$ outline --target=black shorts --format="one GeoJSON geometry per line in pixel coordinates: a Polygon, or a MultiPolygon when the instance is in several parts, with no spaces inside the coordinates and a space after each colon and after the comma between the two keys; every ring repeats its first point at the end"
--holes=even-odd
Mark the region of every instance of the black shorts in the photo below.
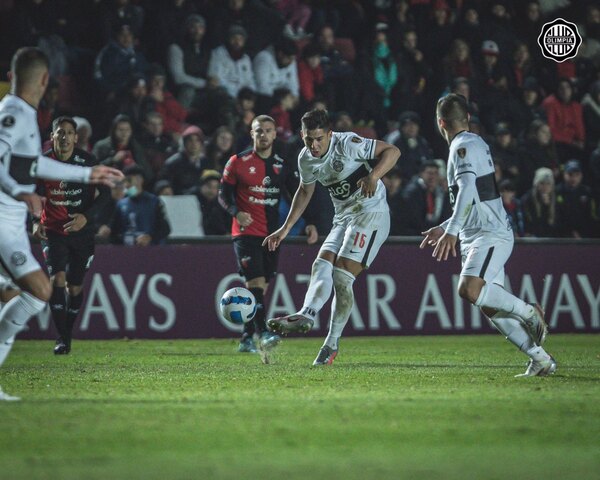
{"type": "Polygon", "coordinates": [[[42,242],[44,257],[50,277],[59,272],[66,272],[66,280],[69,285],[82,285],[85,274],[93,261],[95,248],[94,237],[92,233],[88,234],[74,235],[62,235],[47,231],[47,240],[42,242]]]}
{"type": "Polygon", "coordinates": [[[239,236],[233,239],[235,253],[239,269],[239,274],[243,276],[247,281],[260,277],[265,277],[267,282],[276,275],[279,255],[279,248],[274,251],[269,251],[267,247],[261,246],[264,238],[252,236],[239,236]]]}

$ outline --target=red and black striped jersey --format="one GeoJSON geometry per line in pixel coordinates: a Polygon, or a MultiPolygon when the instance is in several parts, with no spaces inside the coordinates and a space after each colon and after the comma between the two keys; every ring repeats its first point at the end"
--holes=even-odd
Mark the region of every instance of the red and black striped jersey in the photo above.
{"type": "MultiPolygon", "coordinates": [[[[77,232],[70,233],[70,235],[88,232],[93,229],[93,217],[111,195],[107,187],[98,187],[94,185],[72,182],[52,180],[38,180],[37,192],[46,199],[41,217],[41,222],[48,230],[63,235],[67,235],[62,226],[73,219],[68,214],[80,213],[84,214],[88,221],[85,227],[77,232]]],[[[98,164],[96,157],[81,149],[75,148],[70,158],[65,163],[87,167],[91,167],[98,164]]],[[[44,153],[50,158],[59,159],[52,149],[44,153]]]]}
{"type": "Polygon", "coordinates": [[[283,158],[274,153],[266,159],[261,158],[253,149],[231,156],[225,167],[222,179],[222,191],[220,197],[220,201],[223,207],[233,215],[232,232],[233,236],[245,235],[265,237],[274,231],[279,227],[279,203],[283,188],[288,192],[296,188],[298,181],[294,174],[295,170],[288,168],[283,158]],[[245,212],[250,214],[253,220],[251,224],[245,228],[240,226],[234,215],[238,212],[245,212]],[[223,192],[232,188],[236,191],[233,198],[234,206],[223,192]]]}

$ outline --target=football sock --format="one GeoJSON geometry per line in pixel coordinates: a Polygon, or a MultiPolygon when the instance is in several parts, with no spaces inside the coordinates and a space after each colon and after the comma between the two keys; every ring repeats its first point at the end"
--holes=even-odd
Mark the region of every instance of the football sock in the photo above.
{"type": "Polygon", "coordinates": [[[536,345],[530,349],[526,352],[525,352],[528,356],[534,360],[539,361],[546,360],[551,357],[550,356],[541,346],[536,345]]]}
{"type": "Polygon", "coordinates": [[[17,333],[23,329],[29,319],[43,310],[46,303],[26,292],[22,292],[8,302],[7,302],[0,312],[0,365],[3,363],[12,347],[12,340],[17,333]]]}
{"type": "Polygon", "coordinates": [[[351,273],[338,267],[334,267],[333,272],[333,280],[335,292],[332,304],[332,310],[329,328],[329,332],[323,344],[337,350],[339,339],[348,320],[353,307],[354,301],[353,284],[356,278],[351,273]]]}
{"type": "Polygon", "coordinates": [[[490,319],[494,326],[512,343],[521,351],[525,353],[536,346],[520,319],[515,316],[502,311],[500,311],[493,315],[490,319]]]}
{"type": "Polygon", "coordinates": [[[267,330],[266,325],[265,317],[264,298],[264,290],[261,288],[249,288],[250,292],[254,295],[256,302],[256,311],[255,315],[252,320],[255,327],[255,331],[259,334],[267,330]]]}
{"type": "Polygon", "coordinates": [[[59,336],[63,341],[66,340],[67,334],[67,321],[66,306],[65,287],[53,286],[53,291],[49,303],[52,314],[52,318],[59,336]]]}
{"type": "Polygon", "coordinates": [[[514,314],[523,319],[531,317],[535,311],[534,307],[508,292],[503,288],[496,284],[486,283],[481,290],[480,294],[475,303],[475,306],[491,308],[500,311],[514,314]]]}
{"type": "Polygon", "coordinates": [[[67,336],[65,339],[69,344],[71,341],[73,328],[78,316],[83,301],[84,295],[82,290],[79,294],[72,296],[68,294],[68,304],[66,316],[66,332],[67,336]]]}
{"type": "Polygon", "coordinates": [[[334,268],[331,262],[318,257],[313,263],[310,283],[305,297],[303,306],[299,313],[314,320],[316,316],[323,306],[329,300],[333,286],[333,272],[334,268]]]}

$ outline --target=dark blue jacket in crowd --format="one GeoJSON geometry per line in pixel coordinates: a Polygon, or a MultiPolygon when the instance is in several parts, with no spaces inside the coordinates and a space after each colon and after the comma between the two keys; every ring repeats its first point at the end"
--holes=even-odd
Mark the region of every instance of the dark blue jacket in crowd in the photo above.
{"type": "Polygon", "coordinates": [[[152,194],[147,192],[143,192],[136,197],[125,197],[117,202],[116,209],[111,230],[112,243],[128,245],[135,245],[135,238],[143,234],[149,234],[152,238],[152,244],[164,244],[170,232],[170,227],[166,219],[164,212],[163,205],[158,196],[152,194]]]}

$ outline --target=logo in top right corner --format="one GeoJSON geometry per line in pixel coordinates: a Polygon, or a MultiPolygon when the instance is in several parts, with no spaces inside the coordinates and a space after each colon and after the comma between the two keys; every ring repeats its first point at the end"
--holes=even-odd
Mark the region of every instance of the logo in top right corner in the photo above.
{"type": "Polygon", "coordinates": [[[582,38],[579,33],[576,25],[561,18],[558,18],[543,25],[541,32],[537,39],[544,57],[555,61],[561,63],[576,56],[579,48],[582,42],[582,38]]]}

